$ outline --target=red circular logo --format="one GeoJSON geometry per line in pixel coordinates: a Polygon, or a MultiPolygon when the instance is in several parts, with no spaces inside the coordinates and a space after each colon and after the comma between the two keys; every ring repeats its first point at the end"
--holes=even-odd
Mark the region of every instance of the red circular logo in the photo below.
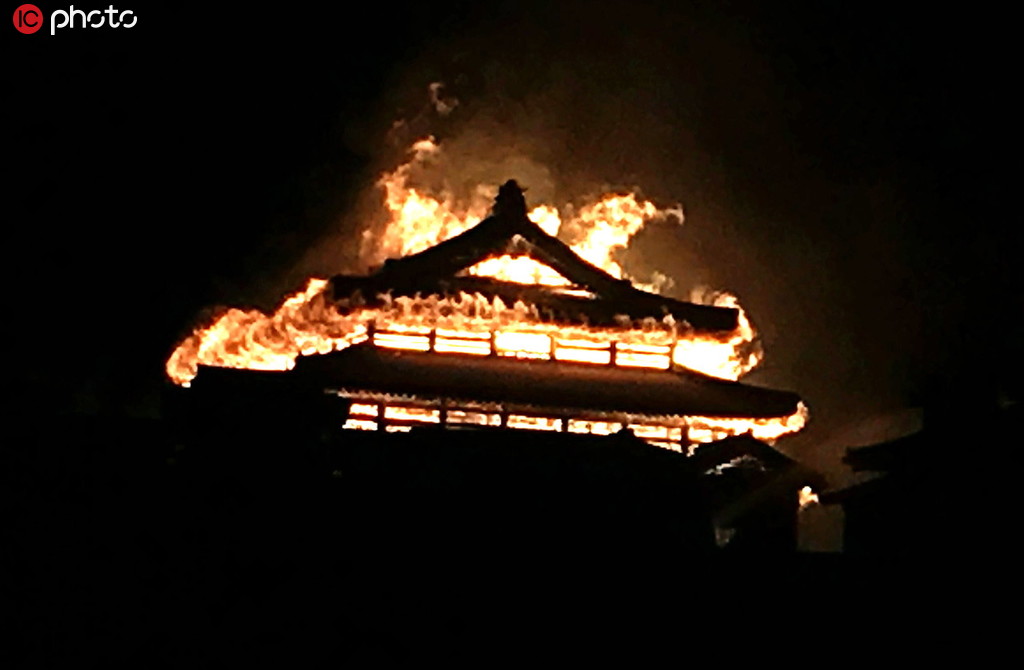
{"type": "Polygon", "coordinates": [[[43,13],[37,6],[30,4],[23,4],[14,11],[13,22],[16,29],[23,34],[31,34],[37,32],[41,27],[43,23],[43,13]]]}

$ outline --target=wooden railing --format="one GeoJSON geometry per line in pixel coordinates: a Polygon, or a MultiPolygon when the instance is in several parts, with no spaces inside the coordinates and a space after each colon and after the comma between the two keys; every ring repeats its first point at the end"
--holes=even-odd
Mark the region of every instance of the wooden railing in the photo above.
{"type": "Polygon", "coordinates": [[[451,354],[510,357],[625,367],[638,367],[656,369],[669,369],[672,364],[673,345],[656,345],[625,343],[615,341],[603,342],[566,338],[540,333],[521,333],[514,331],[491,331],[484,333],[438,329],[381,329],[371,324],[366,334],[375,346],[393,349],[451,354]]]}

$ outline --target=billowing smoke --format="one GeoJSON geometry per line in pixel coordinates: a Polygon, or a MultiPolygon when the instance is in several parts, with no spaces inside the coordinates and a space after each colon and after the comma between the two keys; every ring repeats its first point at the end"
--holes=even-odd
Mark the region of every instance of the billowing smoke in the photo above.
{"type": "Polygon", "coordinates": [[[384,223],[378,177],[400,163],[412,142],[431,135],[445,148],[434,170],[416,175],[426,189],[445,189],[469,201],[481,195],[477,187],[514,178],[528,187],[528,202],[566,206],[608,191],[633,191],[663,207],[682,204],[686,225],[650,225],[637,236],[621,263],[633,277],[661,273],[671,280],[671,293],[685,299],[694,288],[709,286],[737,293],[761,335],[766,360],[747,381],[800,391],[815,416],[805,433],[779,444],[811,466],[837,473],[844,444],[824,438],[861,418],[922,402],[921,389],[949,355],[942,352],[968,303],[952,280],[959,268],[940,242],[918,239],[934,219],[949,216],[931,201],[933,173],[895,150],[903,122],[871,97],[886,94],[887,68],[908,66],[898,58],[874,60],[824,29],[828,16],[811,13],[800,19],[659,10],[630,4],[597,13],[586,3],[560,3],[558,8],[489,5],[430,33],[409,60],[398,66],[388,89],[358,128],[340,133],[373,157],[358,205],[339,215],[336,233],[312,249],[293,274],[289,289],[304,275],[367,270],[366,240],[384,223]],[[834,50],[849,60],[828,68],[814,50],[834,50]],[[815,447],[826,441],[833,445],[824,453],[815,447]]]}

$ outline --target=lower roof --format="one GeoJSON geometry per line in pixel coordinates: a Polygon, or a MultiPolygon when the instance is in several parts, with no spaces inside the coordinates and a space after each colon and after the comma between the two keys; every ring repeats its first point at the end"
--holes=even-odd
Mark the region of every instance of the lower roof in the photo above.
{"type": "Polygon", "coordinates": [[[362,344],[334,353],[299,358],[293,371],[288,374],[303,382],[330,388],[358,389],[372,392],[440,397],[476,401],[556,407],[569,410],[632,413],[649,415],[751,418],[772,418],[789,416],[797,411],[800,398],[795,393],[766,389],[711,377],[688,370],[658,370],[572,363],[549,360],[520,360],[504,357],[395,351],[362,344]]]}

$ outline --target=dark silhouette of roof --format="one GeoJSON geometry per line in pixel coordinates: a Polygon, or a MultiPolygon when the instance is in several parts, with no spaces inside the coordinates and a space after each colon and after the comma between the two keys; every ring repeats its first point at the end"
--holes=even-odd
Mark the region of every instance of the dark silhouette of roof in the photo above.
{"type": "Polygon", "coordinates": [[[527,208],[523,190],[515,180],[510,179],[501,186],[495,199],[494,210],[496,214],[513,218],[521,218],[527,216],[527,208]]]}
{"type": "Polygon", "coordinates": [[[293,373],[298,378],[318,386],[379,392],[607,412],[640,413],[650,415],[693,415],[727,417],[766,418],[788,416],[797,410],[800,397],[793,393],[748,386],[737,382],[719,379],[688,370],[658,370],[583,364],[548,360],[534,361],[502,357],[396,351],[363,344],[329,354],[299,358],[293,373]]]}
{"type": "Polygon", "coordinates": [[[598,325],[616,323],[616,316],[624,315],[634,319],[671,317],[678,322],[685,322],[696,331],[720,332],[734,330],[738,322],[738,310],[684,302],[638,289],[625,279],[618,279],[576,255],[568,245],[544,231],[527,217],[522,192],[513,179],[501,187],[492,215],[465,232],[418,253],[397,259],[390,259],[375,273],[369,276],[337,275],[330,280],[333,294],[338,300],[358,293],[371,305],[381,293],[392,296],[433,295],[455,295],[461,292],[476,293],[509,301],[522,300],[537,307],[539,311],[554,322],[583,322],[598,325]],[[481,277],[459,277],[458,273],[488,258],[505,254],[525,256],[551,267],[575,285],[592,293],[593,297],[570,296],[547,287],[530,286],[481,277]]]}
{"type": "Polygon", "coordinates": [[[843,458],[843,462],[850,466],[853,471],[904,471],[910,469],[913,460],[921,453],[927,449],[925,436],[922,430],[917,432],[888,442],[860,447],[848,448],[843,458]]]}
{"type": "Polygon", "coordinates": [[[765,469],[770,470],[780,469],[795,466],[797,462],[763,442],[748,434],[737,435],[699,446],[691,458],[694,467],[702,471],[745,457],[753,459],[762,464],[765,469]]]}

